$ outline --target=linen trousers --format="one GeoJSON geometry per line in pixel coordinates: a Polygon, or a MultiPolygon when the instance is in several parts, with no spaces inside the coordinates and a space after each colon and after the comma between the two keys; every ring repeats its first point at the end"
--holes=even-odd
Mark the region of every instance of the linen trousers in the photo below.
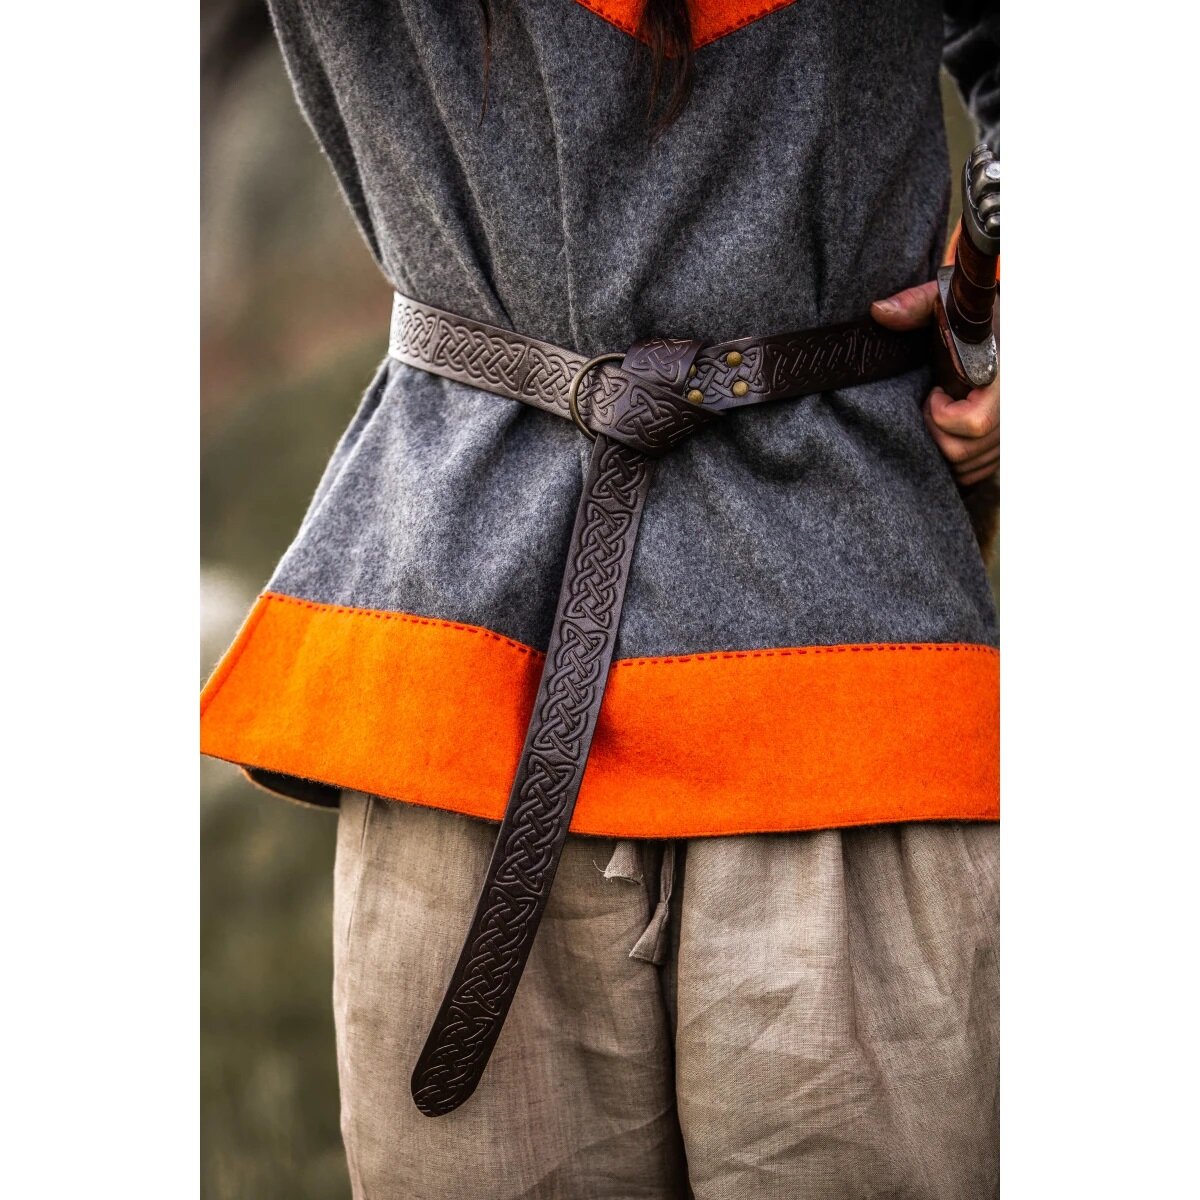
{"type": "Polygon", "coordinates": [[[635,1200],[778,1200],[873,1197],[974,1200],[998,1195],[998,825],[916,823],[797,833],[637,843],[570,836],[525,974],[485,1075],[474,1096],[449,1116],[426,1118],[412,1104],[408,1080],[456,960],[495,838],[494,824],[351,792],[343,796],[339,820],[334,903],[335,1013],[343,1131],[353,1192],[357,1200],[635,1200]]]}

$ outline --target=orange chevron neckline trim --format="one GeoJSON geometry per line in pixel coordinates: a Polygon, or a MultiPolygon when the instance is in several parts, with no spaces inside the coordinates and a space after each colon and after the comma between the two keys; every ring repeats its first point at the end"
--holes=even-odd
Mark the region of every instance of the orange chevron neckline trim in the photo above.
{"type": "MultiPolygon", "coordinates": [[[[921,643],[774,648],[624,660],[614,664],[571,828],[573,832],[618,837],[687,837],[841,827],[903,820],[998,820],[999,654],[989,646],[921,643]]],[[[485,628],[408,614],[340,607],[264,592],[202,694],[202,752],[248,767],[498,821],[504,811],[544,660],[542,653],[485,628]]]]}
{"type": "MultiPolygon", "coordinates": [[[[791,4],[796,0],[690,0],[689,6],[691,19],[694,49],[698,49],[757,20],[791,4]]],[[[645,0],[575,0],[582,6],[629,35],[636,37],[645,0]]]]}

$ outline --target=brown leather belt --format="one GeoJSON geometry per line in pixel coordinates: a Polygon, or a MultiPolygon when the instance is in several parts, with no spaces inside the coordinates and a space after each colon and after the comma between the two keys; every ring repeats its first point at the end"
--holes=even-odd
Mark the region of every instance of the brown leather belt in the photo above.
{"type": "Polygon", "coordinates": [[[730,409],[862,384],[917,367],[929,360],[928,335],[888,331],[869,319],[780,335],[707,344],[697,340],[658,338],[637,342],[626,353],[586,357],[396,295],[388,353],[402,363],[575,420],[594,443],[578,507],[545,663],[510,797],[466,940],[411,1080],[412,1095],[421,1113],[441,1116],[460,1106],[477,1087],[507,1015],[545,908],[584,772],[607,679],[638,528],[657,457],[730,409]]]}

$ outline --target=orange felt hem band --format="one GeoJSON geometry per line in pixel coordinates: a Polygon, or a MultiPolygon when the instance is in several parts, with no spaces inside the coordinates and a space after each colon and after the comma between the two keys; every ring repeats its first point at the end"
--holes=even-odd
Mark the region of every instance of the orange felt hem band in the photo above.
{"type": "MultiPolygon", "coordinates": [[[[693,0],[689,5],[692,33],[693,48],[697,49],[791,4],[795,0],[693,0]]],[[[577,0],[581,5],[624,32],[636,37],[645,0],[577,0]]]]}
{"type": "MultiPolygon", "coordinates": [[[[792,648],[626,660],[614,664],[572,826],[574,832],[621,837],[689,837],[937,819],[998,820],[998,652],[988,647],[953,643],[792,648]]],[[[397,613],[335,607],[268,593],[261,596],[202,694],[202,752],[240,764],[498,821],[504,811],[544,658],[531,648],[478,627],[397,613]]]]}

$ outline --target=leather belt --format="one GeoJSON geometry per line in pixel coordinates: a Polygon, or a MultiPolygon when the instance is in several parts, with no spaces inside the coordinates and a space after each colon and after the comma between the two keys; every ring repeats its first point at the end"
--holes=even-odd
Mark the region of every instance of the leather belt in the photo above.
{"type": "Polygon", "coordinates": [[[627,352],[589,358],[558,347],[395,295],[388,353],[411,366],[575,420],[594,443],[577,511],[545,663],[512,789],[466,940],[412,1077],[412,1096],[421,1112],[434,1117],[456,1109],[474,1092],[487,1064],[516,991],[546,905],[585,769],[609,671],[637,532],[657,457],[730,409],[852,386],[915,368],[929,360],[928,334],[891,332],[869,319],[773,336],[709,344],[693,339],[655,338],[637,342],[627,352]]]}

